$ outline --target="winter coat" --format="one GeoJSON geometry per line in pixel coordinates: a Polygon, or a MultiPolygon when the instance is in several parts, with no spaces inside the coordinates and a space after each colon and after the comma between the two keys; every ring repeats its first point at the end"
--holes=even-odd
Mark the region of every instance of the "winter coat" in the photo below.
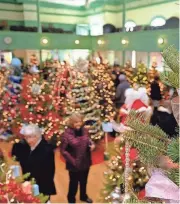
{"type": "Polygon", "coordinates": [[[25,140],[20,141],[22,142],[16,143],[14,144],[12,150],[12,156],[15,156],[17,161],[19,161],[22,168],[22,170],[23,174],[30,173],[30,177],[27,179],[30,180],[35,177],[36,182],[39,186],[39,191],[45,195],[52,195],[56,194],[56,191],[54,181],[55,167],[54,156],[54,152],[50,145],[43,139],[42,139],[38,146],[32,151],[31,151],[30,147],[25,140]]]}
{"type": "Polygon", "coordinates": [[[153,83],[152,81],[151,87],[151,91],[150,96],[152,100],[158,100],[158,101],[162,99],[160,87],[158,83],[159,82],[154,81],[153,83]]]}
{"type": "Polygon", "coordinates": [[[82,130],[82,136],[78,136],[75,134],[75,130],[71,128],[67,128],[69,129],[66,129],[62,136],[61,144],[60,148],[61,154],[62,154],[66,161],[66,169],[70,171],[76,172],[80,171],[84,171],[90,168],[90,167],[92,163],[91,158],[91,154],[90,147],[89,147],[91,142],[89,136],[88,130],[84,128],[82,130]]]}
{"type": "Polygon", "coordinates": [[[151,118],[151,121],[150,121],[152,125],[158,125],[168,136],[172,137],[176,135],[177,135],[176,130],[176,129],[178,126],[178,125],[172,113],[170,113],[167,109],[163,107],[159,107],[158,109],[155,109],[151,118]]]}
{"type": "Polygon", "coordinates": [[[125,81],[119,82],[121,83],[117,86],[116,93],[115,97],[116,107],[119,108],[124,104],[125,100],[125,93],[126,89],[130,88],[130,85],[128,81],[127,80],[123,80],[125,81]]]}

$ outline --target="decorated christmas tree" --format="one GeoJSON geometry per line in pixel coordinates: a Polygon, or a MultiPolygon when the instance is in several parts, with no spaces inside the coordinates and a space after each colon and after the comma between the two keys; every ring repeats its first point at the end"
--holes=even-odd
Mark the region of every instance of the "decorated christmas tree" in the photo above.
{"type": "Polygon", "coordinates": [[[122,69],[122,70],[126,75],[127,79],[132,86],[134,82],[133,83],[133,78],[135,71],[135,70],[136,69],[132,68],[131,63],[130,61],[127,61],[125,65],[122,69]]]}
{"type": "Polygon", "coordinates": [[[13,122],[17,115],[17,110],[16,108],[19,98],[20,85],[12,82],[8,79],[10,78],[12,69],[7,65],[5,66],[0,67],[0,139],[6,140],[12,135],[11,128],[13,122]]]}
{"type": "MultiPolygon", "coordinates": [[[[58,138],[61,133],[62,125],[61,126],[62,119],[59,113],[59,112],[63,113],[63,109],[60,96],[56,96],[53,84],[51,84],[42,78],[40,75],[36,74],[31,74],[33,75],[27,75],[24,79],[22,83],[22,89],[23,87],[21,94],[20,103],[18,107],[19,111],[19,114],[13,126],[13,131],[16,139],[17,138],[21,137],[19,131],[23,124],[30,123],[35,123],[39,125],[39,127],[43,129],[43,131],[45,139],[50,140],[54,135],[58,135],[58,138]]],[[[57,145],[61,144],[60,143],[60,137],[58,141],[57,139],[57,145]]]]}
{"type": "Polygon", "coordinates": [[[106,67],[104,64],[97,64],[92,67],[91,68],[91,81],[93,89],[93,93],[94,92],[96,97],[99,101],[101,112],[101,117],[103,121],[109,121],[109,118],[113,117],[115,114],[114,106],[113,101],[115,95],[114,84],[112,80],[111,76],[106,67]]]}
{"type": "Polygon", "coordinates": [[[151,83],[154,79],[154,77],[159,75],[159,72],[157,70],[157,62],[153,62],[150,69],[149,68],[148,75],[148,81],[151,83]]]}
{"type": "MultiPolygon", "coordinates": [[[[126,159],[125,156],[126,152],[125,151],[125,141],[123,137],[119,138],[121,139],[118,138],[118,142],[115,143],[114,150],[115,151],[111,150],[113,152],[107,166],[108,170],[104,173],[105,181],[105,185],[101,192],[101,202],[106,203],[120,203],[124,200],[124,196],[122,196],[125,192],[125,178],[124,180],[125,172],[126,159]]],[[[140,199],[141,199],[142,195],[143,197],[145,185],[149,179],[149,177],[146,169],[142,162],[138,159],[138,153],[136,149],[131,147],[130,152],[130,163],[131,173],[127,178],[131,185],[132,190],[133,190],[135,195],[140,199]]]]}
{"type": "Polygon", "coordinates": [[[74,77],[71,81],[71,89],[69,93],[68,94],[69,98],[67,100],[66,109],[67,119],[72,113],[77,112],[83,114],[84,116],[85,125],[89,130],[90,135],[92,140],[96,141],[100,139],[103,135],[103,133],[101,130],[101,123],[99,105],[99,101],[96,99],[94,89],[89,85],[89,81],[87,77],[82,73],[78,71],[74,73],[74,77]]]}
{"type": "Polygon", "coordinates": [[[148,83],[147,70],[146,66],[141,62],[139,64],[138,62],[137,69],[137,70],[132,79],[133,83],[137,83],[138,85],[146,87],[148,83]]]}

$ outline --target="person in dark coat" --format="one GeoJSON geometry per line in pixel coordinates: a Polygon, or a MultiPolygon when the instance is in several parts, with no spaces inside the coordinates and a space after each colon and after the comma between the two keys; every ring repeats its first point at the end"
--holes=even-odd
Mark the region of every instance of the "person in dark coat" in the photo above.
{"type": "Polygon", "coordinates": [[[130,88],[130,85],[126,78],[127,77],[123,74],[122,73],[119,77],[119,81],[120,81],[119,85],[117,87],[115,97],[116,108],[118,109],[122,107],[124,105],[125,99],[125,93],[126,89],[130,88]]]}
{"type": "Polygon", "coordinates": [[[30,173],[30,177],[27,179],[30,180],[34,178],[36,182],[39,186],[39,191],[45,195],[49,196],[57,194],[56,193],[56,191],[54,182],[55,166],[54,157],[54,153],[53,149],[41,135],[41,131],[39,127],[33,124],[25,126],[21,129],[21,134],[23,134],[25,138],[18,143],[14,143],[12,150],[12,156],[15,156],[16,160],[20,163],[22,170],[23,174],[30,173]]]}
{"type": "Polygon", "coordinates": [[[154,109],[153,114],[150,121],[153,126],[157,125],[171,138],[176,136],[177,134],[176,130],[177,132],[178,125],[174,116],[170,109],[162,106],[158,106],[160,107],[154,109]]]}
{"type": "Polygon", "coordinates": [[[161,92],[159,84],[159,77],[157,76],[155,76],[154,80],[151,84],[151,88],[150,97],[151,98],[153,102],[153,106],[156,107],[158,107],[160,102],[162,98],[161,92]]]}
{"type": "Polygon", "coordinates": [[[90,140],[88,130],[83,127],[83,116],[77,113],[75,113],[70,117],[69,122],[69,128],[66,129],[62,136],[61,144],[60,149],[62,154],[66,161],[66,168],[69,172],[69,191],[67,197],[69,203],[73,203],[77,202],[75,197],[78,189],[78,183],[80,183],[80,200],[88,203],[92,203],[93,202],[88,196],[86,192],[87,181],[90,168],[92,162],[91,161],[91,152],[95,147],[94,143],[90,140]]]}

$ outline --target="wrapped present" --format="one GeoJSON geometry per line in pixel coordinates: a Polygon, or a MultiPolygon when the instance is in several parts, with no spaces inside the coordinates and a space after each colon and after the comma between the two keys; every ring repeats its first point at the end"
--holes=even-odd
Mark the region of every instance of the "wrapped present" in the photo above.
{"type": "Polygon", "coordinates": [[[151,177],[147,183],[145,187],[145,192],[146,197],[151,198],[158,198],[162,200],[167,203],[179,203],[180,199],[179,200],[180,191],[179,187],[174,183],[166,176],[162,170],[155,169],[152,173],[151,177]]]}
{"type": "Polygon", "coordinates": [[[19,177],[20,175],[20,167],[17,165],[13,165],[9,168],[12,170],[12,177],[15,178],[19,177]]]}
{"type": "Polygon", "coordinates": [[[38,196],[39,194],[39,186],[36,184],[35,183],[32,187],[33,194],[34,196],[38,196]]]}

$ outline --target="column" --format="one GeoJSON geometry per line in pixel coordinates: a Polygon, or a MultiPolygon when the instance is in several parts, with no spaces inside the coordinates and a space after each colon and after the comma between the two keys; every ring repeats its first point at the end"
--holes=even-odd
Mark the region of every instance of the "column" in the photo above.
{"type": "MultiPolygon", "coordinates": [[[[38,33],[42,33],[42,28],[40,18],[40,0],[36,0],[37,14],[37,19],[38,33]]],[[[42,65],[42,50],[39,51],[40,59],[40,65],[42,65]]]]}
{"type": "Polygon", "coordinates": [[[36,0],[37,14],[37,20],[38,32],[41,33],[42,31],[41,23],[40,18],[40,0],[36,0]]]}
{"type": "Polygon", "coordinates": [[[148,51],[147,56],[147,67],[148,71],[150,67],[150,59],[151,61],[150,57],[150,53],[148,51]]]}
{"type": "MultiPolygon", "coordinates": [[[[123,15],[122,19],[123,23],[122,21],[123,29],[124,34],[126,31],[125,27],[126,17],[126,0],[123,0],[123,15]]],[[[124,49],[122,52],[122,58],[123,62],[122,63],[124,67],[125,61],[125,55],[126,53],[124,49]]]]}

